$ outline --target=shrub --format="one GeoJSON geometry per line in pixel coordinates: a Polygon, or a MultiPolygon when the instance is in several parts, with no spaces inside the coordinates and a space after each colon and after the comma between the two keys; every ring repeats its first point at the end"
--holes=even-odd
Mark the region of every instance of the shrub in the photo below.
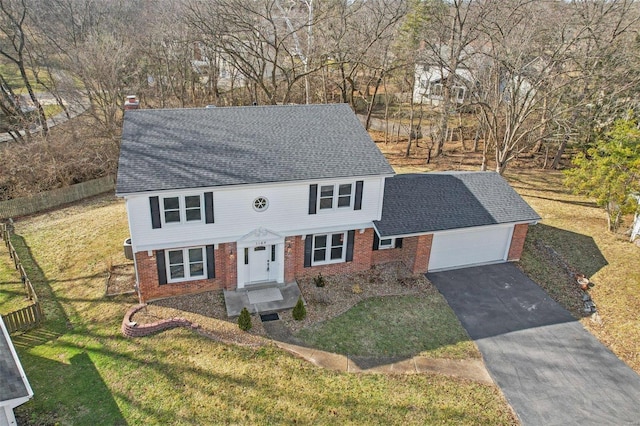
{"type": "Polygon", "coordinates": [[[325,280],[325,279],[321,274],[317,274],[319,275],[313,279],[316,286],[319,287],[324,287],[326,283],[325,280]]]}
{"type": "Polygon", "coordinates": [[[357,283],[352,286],[352,293],[355,294],[361,294],[363,291],[361,287],[358,283],[357,283]]]}
{"type": "Polygon", "coordinates": [[[293,310],[292,315],[294,319],[298,321],[303,320],[306,316],[306,308],[301,297],[300,296],[293,310]]]}
{"type": "Polygon", "coordinates": [[[238,318],[238,325],[241,330],[246,331],[250,330],[252,327],[252,323],[250,314],[246,307],[244,307],[241,312],[239,317],[238,318]]]}

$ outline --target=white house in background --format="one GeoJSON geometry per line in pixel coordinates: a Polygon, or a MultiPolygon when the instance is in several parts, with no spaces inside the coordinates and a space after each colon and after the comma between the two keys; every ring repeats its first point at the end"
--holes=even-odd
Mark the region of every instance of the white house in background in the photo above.
{"type": "MultiPolygon", "coordinates": [[[[450,71],[439,66],[422,63],[415,66],[415,76],[413,94],[413,101],[421,105],[426,103],[437,106],[443,99],[443,82],[450,76],[450,71]]],[[[462,104],[469,100],[469,95],[468,88],[474,80],[470,71],[465,68],[460,68],[455,71],[454,82],[451,89],[450,98],[452,103],[457,104],[462,104]]]]}
{"type": "Polygon", "coordinates": [[[211,52],[203,42],[195,42],[193,48],[193,57],[191,64],[194,71],[200,75],[200,83],[205,84],[209,82],[211,70],[217,70],[217,76],[216,81],[219,89],[228,90],[232,88],[243,87],[246,85],[246,77],[236,68],[232,64],[223,53],[217,52],[211,52]]]}
{"type": "Polygon", "coordinates": [[[490,172],[396,175],[348,105],[330,104],[125,111],[116,193],[126,201],[139,297],[142,302],[166,297],[211,290],[240,290],[267,283],[288,284],[300,277],[358,272],[386,262],[402,262],[415,273],[519,259],[529,224],[537,222],[540,218],[499,174],[490,172]]]}
{"type": "Polygon", "coordinates": [[[33,397],[33,392],[23,369],[3,320],[0,317],[0,426],[13,426],[17,425],[13,409],[23,404],[33,397]]]}

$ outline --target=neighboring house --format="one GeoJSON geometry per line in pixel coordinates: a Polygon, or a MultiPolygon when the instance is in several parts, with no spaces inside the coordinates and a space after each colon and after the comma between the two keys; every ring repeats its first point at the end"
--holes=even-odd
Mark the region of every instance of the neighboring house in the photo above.
{"type": "MultiPolygon", "coordinates": [[[[443,100],[444,89],[443,88],[444,80],[449,77],[450,72],[442,67],[430,65],[423,63],[416,65],[413,94],[413,101],[418,104],[429,103],[436,106],[443,100]]],[[[467,88],[473,81],[473,77],[470,71],[464,68],[460,68],[455,71],[453,85],[451,86],[450,99],[453,104],[463,104],[469,100],[469,94],[467,88]]]]}
{"type": "Polygon", "coordinates": [[[241,289],[265,282],[290,283],[301,277],[364,271],[379,263],[403,261],[414,273],[519,259],[528,225],[541,219],[498,174],[488,172],[397,176],[347,104],[125,111],[116,193],[126,201],[140,301],[147,301],[164,297],[216,289],[241,289]]]}
{"type": "Polygon", "coordinates": [[[191,62],[192,67],[200,76],[200,83],[207,84],[212,76],[209,74],[216,71],[217,75],[213,76],[218,89],[228,90],[237,87],[244,87],[246,84],[246,80],[243,74],[237,69],[232,64],[224,54],[219,52],[212,52],[201,42],[194,42],[193,59],[191,62]]]}
{"type": "Polygon", "coordinates": [[[13,409],[26,402],[33,397],[33,392],[25,374],[7,330],[2,319],[0,317],[0,426],[17,425],[13,409]]]}

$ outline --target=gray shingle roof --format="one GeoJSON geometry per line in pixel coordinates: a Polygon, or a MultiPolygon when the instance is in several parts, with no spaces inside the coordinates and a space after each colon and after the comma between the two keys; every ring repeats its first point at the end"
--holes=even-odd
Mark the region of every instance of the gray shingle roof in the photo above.
{"type": "Polygon", "coordinates": [[[496,224],[533,221],[541,220],[539,216],[509,185],[499,174],[492,172],[453,172],[447,173],[413,174],[399,175],[386,179],[382,220],[373,222],[381,237],[390,236],[416,234],[445,230],[496,224]]]}
{"type": "Polygon", "coordinates": [[[0,401],[7,401],[19,398],[28,397],[29,393],[22,375],[17,363],[18,361],[14,359],[13,354],[10,348],[11,343],[8,336],[4,334],[4,330],[0,328],[0,401]]]}
{"type": "Polygon", "coordinates": [[[373,142],[348,105],[343,104],[323,105],[263,106],[125,111],[116,193],[121,194],[148,191],[243,184],[316,179],[338,177],[392,174],[393,170],[373,142]]]}

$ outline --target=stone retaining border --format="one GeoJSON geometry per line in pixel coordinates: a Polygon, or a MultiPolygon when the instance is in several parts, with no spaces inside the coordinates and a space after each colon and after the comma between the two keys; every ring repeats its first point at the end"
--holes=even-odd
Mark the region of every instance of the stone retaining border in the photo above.
{"type": "Polygon", "coordinates": [[[131,319],[135,314],[146,306],[146,304],[138,304],[130,309],[123,318],[121,330],[124,336],[130,338],[147,336],[162,331],[178,327],[186,327],[197,331],[201,328],[197,323],[193,323],[187,319],[178,317],[174,318],[160,320],[153,323],[140,325],[131,319]]]}
{"type": "Polygon", "coordinates": [[[203,328],[198,324],[190,321],[184,318],[178,317],[164,319],[148,324],[139,324],[132,319],[135,314],[148,305],[145,304],[138,304],[129,309],[125,315],[122,322],[121,329],[122,334],[128,338],[134,338],[143,337],[163,331],[179,327],[187,328],[206,338],[222,343],[231,344],[248,347],[256,347],[265,346],[265,344],[249,343],[223,338],[203,328]]]}

